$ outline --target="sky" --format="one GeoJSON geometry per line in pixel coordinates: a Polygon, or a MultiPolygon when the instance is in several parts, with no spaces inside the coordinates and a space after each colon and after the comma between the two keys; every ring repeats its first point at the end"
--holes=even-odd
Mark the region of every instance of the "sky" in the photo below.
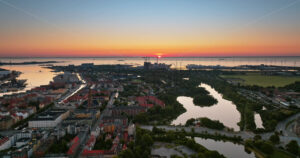
{"type": "Polygon", "coordinates": [[[154,56],[158,55],[165,56],[300,56],[300,0],[0,0],[0,57],[11,56],[35,57],[62,56],[154,56]]]}

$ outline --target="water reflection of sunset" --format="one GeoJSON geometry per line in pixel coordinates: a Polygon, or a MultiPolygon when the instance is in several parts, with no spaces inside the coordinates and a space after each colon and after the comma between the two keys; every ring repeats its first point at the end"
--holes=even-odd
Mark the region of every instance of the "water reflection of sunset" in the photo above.
{"type": "Polygon", "coordinates": [[[49,69],[41,67],[34,65],[21,65],[19,66],[4,66],[0,68],[2,68],[10,70],[19,71],[23,73],[17,78],[20,79],[26,79],[27,81],[27,86],[25,90],[28,90],[32,88],[37,87],[41,85],[45,85],[49,84],[49,83],[55,75],[56,74],[49,69]]]}

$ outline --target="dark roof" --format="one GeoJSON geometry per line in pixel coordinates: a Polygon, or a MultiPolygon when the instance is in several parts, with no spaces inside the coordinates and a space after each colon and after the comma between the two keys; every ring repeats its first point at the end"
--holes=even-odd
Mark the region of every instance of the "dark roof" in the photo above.
{"type": "Polygon", "coordinates": [[[61,115],[67,111],[68,110],[60,109],[51,109],[51,110],[44,112],[39,115],[35,117],[31,120],[29,121],[34,121],[49,120],[54,120],[56,119],[61,115]]]}

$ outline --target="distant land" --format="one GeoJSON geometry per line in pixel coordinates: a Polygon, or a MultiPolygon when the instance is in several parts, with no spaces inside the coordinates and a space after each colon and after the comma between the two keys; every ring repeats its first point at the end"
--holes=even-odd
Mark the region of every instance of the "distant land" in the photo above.
{"type": "Polygon", "coordinates": [[[25,65],[40,64],[49,64],[56,63],[60,63],[63,61],[40,61],[42,62],[36,61],[31,61],[29,62],[0,62],[0,66],[7,65],[25,65]]]}

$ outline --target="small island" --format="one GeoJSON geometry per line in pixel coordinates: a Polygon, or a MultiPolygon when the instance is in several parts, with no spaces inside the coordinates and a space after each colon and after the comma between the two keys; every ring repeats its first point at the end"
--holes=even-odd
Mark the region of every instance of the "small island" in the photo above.
{"type": "Polygon", "coordinates": [[[186,121],[185,127],[186,126],[199,126],[206,127],[211,129],[222,130],[225,128],[224,124],[217,120],[212,120],[206,117],[202,117],[204,118],[198,118],[196,119],[192,118],[186,121]]]}
{"type": "Polygon", "coordinates": [[[193,100],[193,102],[194,104],[202,107],[203,106],[211,106],[219,102],[212,96],[208,94],[207,95],[199,94],[201,95],[196,95],[193,100]]]}

